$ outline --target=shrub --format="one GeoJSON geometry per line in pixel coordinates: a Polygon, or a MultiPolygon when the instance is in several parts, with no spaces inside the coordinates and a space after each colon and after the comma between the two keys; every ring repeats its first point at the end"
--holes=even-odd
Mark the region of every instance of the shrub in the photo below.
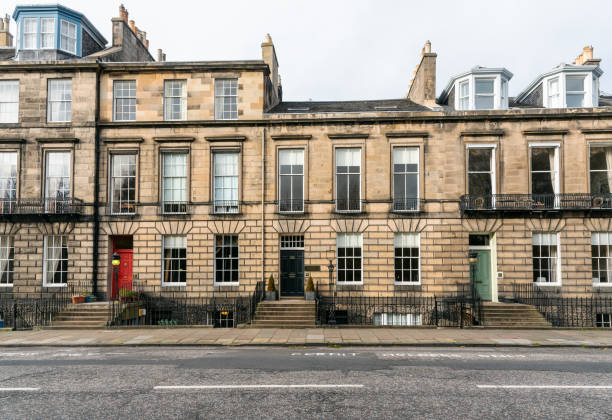
{"type": "Polygon", "coordinates": [[[268,280],[267,286],[266,289],[267,292],[272,292],[276,291],[275,286],[273,275],[271,274],[268,280]]]}
{"type": "Polygon", "coordinates": [[[304,289],[308,292],[312,292],[315,290],[314,285],[313,279],[311,275],[309,275],[306,286],[306,289],[304,289]]]}

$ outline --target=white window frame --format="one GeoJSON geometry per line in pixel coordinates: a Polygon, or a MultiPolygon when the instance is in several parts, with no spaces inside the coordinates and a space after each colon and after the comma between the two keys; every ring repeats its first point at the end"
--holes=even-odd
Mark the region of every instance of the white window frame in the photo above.
{"type": "Polygon", "coordinates": [[[543,97],[543,106],[546,108],[567,108],[567,94],[566,85],[567,77],[584,77],[584,93],[583,108],[596,107],[598,106],[597,84],[597,79],[592,71],[582,71],[578,72],[570,71],[561,71],[542,79],[543,97]],[[550,82],[558,78],[559,93],[558,106],[551,106],[550,99],[550,82]],[[593,78],[593,82],[588,82],[593,78]]]}
{"type": "Polygon", "coordinates": [[[55,17],[42,17],[40,20],[40,49],[56,49],[55,37],[56,31],[55,17]],[[50,32],[43,32],[44,28],[44,21],[52,21],[51,25],[52,31],[50,32]],[[48,46],[45,46],[45,36],[49,36],[50,42],[48,46]]]}
{"type": "Polygon", "coordinates": [[[595,326],[598,328],[612,328],[612,313],[597,313],[596,316],[596,322],[595,326]],[[597,324],[602,324],[598,327],[597,324]],[[600,316],[601,317],[601,321],[599,321],[600,316]]]}
{"type": "MultiPolygon", "coordinates": [[[[555,168],[554,172],[555,176],[555,184],[554,182],[555,195],[560,194],[560,156],[559,156],[561,143],[529,143],[529,181],[530,183],[529,188],[530,194],[534,195],[532,185],[533,187],[532,173],[533,175],[533,169],[531,165],[532,156],[531,156],[533,148],[554,148],[555,152],[554,163],[555,161],[555,168]]],[[[560,205],[555,201],[555,208],[560,205]]]]}
{"type": "MultiPolygon", "coordinates": [[[[599,256],[595,257],[591,248],[591,263],[593,264],[595,259],[599,260],[605,258],[607,267],[606,271],[608,278],[608,282],[601,282],[599,276],[592,278],[594,288],[595,287],[612,287],[612,244],[608,243],[609,244],[594,243],[595,235],[598,235],[598,239],[602,235],[606,235],[609,243],[612,238],[612,232],[591,232],[591,247],[595,246],[606,246],[607,248],[608,256],[603,258],[599,256]]],[[[597,269],[598,273],[599,272],[604,270],[597,269]]]]}
{"type": "MultiPolygon", "coordinates": [[[[187,213],[187,205],[188,201],[187,197],[189,188],[189,180],[188,176],[189,170],[189,153],[185,150],[163,150],[161,153],[161,198],[162,214],[183,214],[187,213]],[[166,187],[167,179],[184,179],[184,184],[185,184],[183,193],[185,200],[166,200],[166,187]],[[184,167],[185,171],[183,176],[176,175],[170,176],[166,175],[167,162],[166,159],[170,156],[183,156],[185,161],[184,167]],[[184,208],[184,211],[166,211],[166,204],[181,206],[179,208],[184,208]]],[[[177,189],[170,190],[171,191],[182,191],[177,189]]]]}
{"type": "Polygon", "coordinates": [[[304,213],[304,209],[305,205],[304,201],[305,189],[305,152],[304,148],[284,148],[278,150],[278,189],[279,211],[281,213],[304,213]],[[291,183],[291,196],[290,200],[301,200],[301,210],[293,210],[294,206],[292,202],[291,206],[291,210],[281,210],[281,181],[283,177],[287,177],[291,178],[295,176],[302,176],[302,193],[301,197],[294,198],[293,187],[293,183],[291,183]],[[296,173],[286,174],[282,174],[280,169],[281,165],[281,156],[285,152],[301,152],[302,162],[302,171],[300,174],[296,173]]]}
{"type": "Polygon", "coordinates": [[[187,119],[187,81],[184,79],[169,79],[164,81],[164,97],[163,95],[164,119],[166,121],[183,121],[187,119]],[[172,111],[168,112],[168,106],[172,107],[173,103],[172,99],[179,99],[180,103],[180,114],[178,118],[172,118],[172,111]],[[170,86],[174,84],[179,84],[181,92],[179,96],[173,95],[168,94],[168,89],[173,90],[170,86]]]}
{"type": "MultiPolygon", "coordinates": [[[[240,286],[240,269],[241,265],[240,258],[240,236],[237,234],[229,234],[222,233],[213,235],[213,286],[240,286]],[[220,282],[217,281],[216,264],[217,259],[216,255],[217,247],[216,241],[217,237],[221,237],[223,243],[223,238],[226,236],[232,236],[236,238],[236,246],[238,250],[238,255],[236,259],[238,263],[238,271],[237,269],[238,276],[238,281],[220,282]]],[[[221,247],[226,247],[222,243],[221,247]]]]}
{"type": "Polygon", "coordinates": [[[593,191],[592,186],[591,177],[593,173],[604,173],[607,175],[608,172],[612,172],[612,169],[608,170],[601,170],[597,169],[595,170],[590,166],[590,162],[591,158],[592,148],[612,148],[612,143],[606,143],[589,143],[589,149],[587,159],[589,163],[589,172],[588,176],[589,176],[588,182],[589,186],[589,192],[592,194],[599,194],[601,192],[593,191]]]}
{"type": "MultiPolygon", "coordinates": [[[[342,233],[338,233],[336,239],[336,275],[335,282],[337,286],[348,285],[362,285],[364,282],[363,276],[364,270],[363,266],[364,258],[363,233],[358,233],[344,232],[342,233]],[[346,255],[342,257],[339,257],[339,248],[349,248],[347,247],[340,247],[339,244],[341,236],[358,236],[361,250],[360,257],[361,262],[359,272],[360,270],[360,281],[339,281],[339,258],[346,258],[346,255]]],[[[356,271],[353,267],[352,271],[356,271]]],[[[348,271],[347,269],[343,269],[344,271],[348,271]]],[[[350,257],[354,259],[354,256],[350,257]]]]}
{"type": "Polygon", "coordinates": [[[457,107],[458,110],[471,110],[470,104],[471,100],[470,99],[470,82],[469,78],[457,82],[457,96],[458,100],[457,107]],[[463,86],[467,86],[467,93],[465,96],[462,91],[463,86]]]}
{"type": "Polygon", "coordinates": [[[44,203],[45,211],[53,213],[56,211],[57,202],[61,203],[67,201],[71,201],[72,197],[72,155],[71,151],[58,149],[60,150],[49,149],[45,153],[44,184],[44,203]],[[50,176],[49,171],[51,166],[50,163],[50,156],[55,154],[68,155],[68,181],[67,198],[65,193],[63,197],[58,197],[59,190],[50,191],[50,179],[63,179],[67,176],[50,176]]]}
{"type": "Polygon", "coordinates": [[[136,215],[136,206],[138,199],[138,153],[134,151],[118,151],[110,153],[109,176],[109,198],[108,202],[109,206],[109,211],[111,215],[136,215]],[[114,179],[125,178],[133,178],[130,176],[114,176],[115,157],[132,156],[134,157],[134,201],[126,200],[125,201],[120,199],[118,202],[114,200],[114,191],[115,193],[114,179]],[[132,205],[132,211],[118,212],[113,211],[114,203],[117,203],[120,210],[123,203],[130,205],[132,205]]]}
{"type": "MultiPolygon", "coordinates": [[[[161,267],[161,287],[184,287],[187,283],[188,262],[187,249],[188,251],[187,235],[162,235],[162,244],[161,267]],[[184,240],[185,246],[185,282],[165,282],[165,274],[166,257],[165,253],[166,249],[166,244],[170,242],[170,238],[180,238],[184,240]]],[[[178,257],[175,258],[171,257],[170,260],[182,260],[182,258],[178,257]]],[[[183,249],[181,248],[167,248],[170,249],[183,249]]],[[[171,272],[173,270],[168,270],[171,272]]]]}
{"type": "MultiPolygon", "coordinates": [[[[421,285],[421,277],[422,273],[421,268],[421,237],[420,233],[410,232],[395,232],[394,235],[394,285],[421,285]],[[395,277],[395,262],[397,258],[407,258],[403,256],[399,257],[395,255],[395,250],[398,248],[407,248],[405,247],[398,247],[398,240],[400,236],[404,236],[409,235],[415,237],[417,245],[418,253],[417,265],[418,281],[397,281],[395,277]]],[[[402,271],[404,270],[402,265],[402,271]]]]}
{"type": "MultiPolygon", "coordinates": [[[[363,181],[362,179],[363,171],[362,162],[363,156],[363,152],[362,147],[339,147],[335,148],[334,155],[334,172],[335,194],[335,211],[339,213],[360,213],[363,211],[362,186],[363,181]],[[338,210],[338,202],[341,198],[338,197],[338,158],[338,152],[344,150],[359,150],[359,195],[358,199],[359,203],[359,209],[353,210],[354,209],[338,210]]],[[[351,175],[354,173],[343,173],[339,175],[351,175]]],[[[350,201],[349,202],[346,207],[350,207],[350,201]]],[[[349,196],[348,200],[351,200],[349,196]]],[[[350,188],[347,189],[350,191],[350,188]]]]}
{"type": "Polygon", "coordinates": [[[496,87],[497,77],[477,76],[474,79],[474,110],[482,110],[497,109],[497,102],[499,101],[497,92],[497,85],[496,87]],[[485,81],[492,82],[493,88],[493,93],[476,93],[476,83],[479,81],[485,81]],[[478,108],[476,104],[478,97],[493,97],[493,108],[478,108]]]}
{"type": "MultiPolygon", "coordinates": [[[[66,235],[45,235],[43,239],[43,287],[67,287],[68,283],[68,264],[70,260],[70,251],[68,245],[68,239],[66,235]],[[57,238],[65,238],[66,244],[67,253],[66,264],[66,272],[65,270],[66,282],[64,283],[47,283],[47,264],[49,260],[48,253],[48,243],[50,237],[57,238]]],[[[61,254],[57,261],[63,261],[61,254]]],[[[59,239],[63,242],[64,239],[59,239]]]]}
{"type": "Polygon", "coordinates": [[[391,169],[393,200],[393,211],[398,212],[416,212],[420,211],[420,190],[421,174],[420,172],[421,166],[420,162],[421,158],[420,154],[421,150],[419,146],[409,145],[397,145],[392,147],[391,165],[392,165],[391,169]],[[414,172],[395,172],[395,153],[400,149],[416,149],[417,156],[418,156],[416,173],[417,177],[417,187],[416,206],[414,209],[400,210],[395,210],[395,201],[400,198],[395,196],[395,174],[402,175],[414,174],[414,172]]]}
{"type": "MultiPolygon", "coordinates": [[[[238,119],[238,78],[220,78],[214,80],[214,101],[215,99],[214,108],[215,120],[234,120],[238,119]],[[235,83],[235,87],[236,95],[225,95],[224,92],[220,92],[220,90],[225,90],[225,83],[235,83]],[[232,109],[225,111],[225,98],[235,98],[235,111],[232,109]],[[218,104],[221,108],[220,113],[217,112],[218,104]],[[221,89],[218,89],[218,84],[220,84],[221,89]]],[[[230,85],[230,91],[232,88],[230,85]]]]}
{"type": "Polygon", "coordinates": [[[73,22],[64,19],[60,19],[60,50],[62,50],[75,55],[77,54],[77,45],[78,35],[77,31],[78,29],[77,25],[73,22]],[[69,32],[64,33],[64,27],[69,28],[74,27],[74,39],[70,36],[69,32]],[[64,37],[67,45],[64,45],[64,37]],[[73,47],[73,49],[70,48],[73,47]]]}
{"type": "Polygon", "coordinates": [[[1,281],[2,276],[6,275],[8,281],[4,283],[0,281],[0,286],[0,288],[8,288],[13,287],[14,283],[14,236],[10,235],[0,235],[0,248],[6,253],[7,257],[2,259],[1,261],[5,262],[6,265],[4,270],[0,274],[0,279],[1,281]]]}
{"type": "MultiPolygon", "coordinates": [[[[14,150],[8,150],[4,151],[0,151],[0,156],[6,155],[12,157],[6,160],[14,160],[16,169],[14,177],[10,176],[4,178],[0,178],[0,186],[4,185],[8,187],[0,191],[0,202],[2,206],[0,209],[0,214],[11,214],[14,210],[17,202],[19,182],[18,176],[19,170],[19,152],[14,150]]],[[[6,167],[4,159],[0,159],[0,165],[6,167]]]]}
{"type": "Polygon", "coordinates": [[[136,107],[137,103],[136,96],[136,80],[113,80],[113,121],[136,121],[136,107]],[[121,115],[123,116],[127,115],[128,118],[118,118],[119,102],[121,100],[121,115]],[[130,107],[134,109],[132,118],[130,107]],[[128,112],[123,111],[128,106],[128,112]],[[127,104],[123,104],[123,101],[127,101],[127,104]],[[123,85],[128,85],[126,89],[123,85]],[[132,92],[133,89],[133,96],[130,96],[132,92]]]}
{"type": "MultiPolygon", "coordinates": [[[[234,151],[228,150],[221,150],[217,151],[213,151],[212,178],[213,183],[212,188],[212,198],[213,214],[240,214],[240,194],[241,188],[240,184],[241,180],[240,173],[240,153],[238,150],[234,151]],[[236,177],[236,181],[237,185],[236,190],[236,200],[217,200],[216,197],[217,190],[216,181],[217,176],[216,172],[218,155],[229,154],[236,155],[236,175],[219,175],[219,177],[227,178],[232,177],[236,177]],[[233,204],[217,205],[217,202],[232,202],[235,201],[235,205],[233,204]],[[224,208],[226,209],[223,211],[218,210],[217,207],[224,208]]],[[[229,188],[233,190],[233,187],[229,188]]]]}
{"type": "MultiPolygon", "coordinates": [[[[562,276],[561,263],[562,262],[561,255],[561,247],[560,234],[556,232],[532,232],[532,242],[531,246],[534,247],[533,240],[533,236],[537,234],[542,235],[554,235],[556,239],[557,254],[556,259],[556,282],[552,282],[532,281],[535,286],[548,286],[557,287],[562,285],[562,281],[561,274],[562,276]]],[[[531,258],[532,262],[532,274],[533,272],[533,264],[534,260],[533,254],[531,258]]]]}
{"type": "Polygon", "coordinates": [[[19,123],[19,80],[0,80],[0,95],[3,91],[3,85],[8,90],[16,90],[16,98],[9,98],[7,94],[7,96],[0,96],[0,124],[9,123],[19,123]],[[12,113],[6,112],[1,111],[5,108],[14,108],[14,111],[12,113]],[[5,114],[8,117],[4,117],[5,114]]]}
{"type": "MultiPolygon", "coordinates": [[[[48,79],[47,84],[47,122],[52,123],[61,122],[59,123],[71,122],[72,89],[72,79],[68,78],[60,78],[58,79],[48,79]],[[66,104],[64,111],[65,111],[65,119],[56,119],[55,113],[53,111],[53,104],[66,104]],[[52,99],[52,88],[57,88],[62,87],[61,94],[63,95],[62,99],[52,99]],[[65,95],[69,92],[69,99],[65,99],[65,95]],[[65,88],[69,85],[69,89],[65,88]]],[[[58,116],[63,115],[61,110],[57,112],[58,116]]]]}
{"type": "Polygon", "coordinates": [[[31,50],[38,49],[39,25],[38,18],[27,17],[23,19],[23,32],[24,30],[23,37],[23,48],[21,49],[27,50],[31,50]],[[34,21],[34,32],[26,32],[27,26],[26,21],[34,21]],[[33,46],[26,46],[28,37],[33,37],[33,46]]]}
{"type": "Polygon", "coordinates": [[[466,147],[467,155],[466,170],[468,177],[466,188],[467,194],[472,194],[469,190],[469,153],[470,149],[491,149],[491,169],[492,193],[493,195],[497,194],[496,185],[497,178],[496,169],[496,162],[497,144],[467,144],[466,147]]]}
{"type": "Polygon", "coordinates": [[[582,95],[582,106],[573,108],[582,108],[586,106],[587,102],[587,89],[588,81],[586,76],[582,75],[567,74],[565,77],[566,83],[565,95],[565,99],[566,107],[570,108],[569,107],[567,99],[568,95],[582,95]],[[568,87],[568,79],[582,79],[583,86],[583,90],[579,91],[570,91],[568,87]]]}

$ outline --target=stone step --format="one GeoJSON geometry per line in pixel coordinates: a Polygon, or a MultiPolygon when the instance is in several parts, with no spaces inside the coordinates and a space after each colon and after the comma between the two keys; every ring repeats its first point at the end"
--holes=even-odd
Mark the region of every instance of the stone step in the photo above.
{"type": "Polygon", "coordinates": [[[259,320],[275,320],[281,322],[297,320],[311,321],[314,322],[316,318],[313,316],[285,316],[281,317],[275,316],[267,316],[263,315],[265,316],[258,316],[254,319],[259,320]]]}
{"type": "Polygon", "coordinates": [[[106,329],[106,324],[102,325],[90,326],[56,326],[52,325],[52,326],[43,327],[43,329],[48,330],[93,330],[106,329]]]}
{"type": "Polygon", "coordinates": [[[53,321],[51,326],[104,326],[106,325],[106,321],[53,321]]]}
{"type": "Polygon", "coordinates": [[[88,315],[74,316],[66,314],[61,314],[54,318],[58,321],[82,320],[87,321],[105,321],[109,318],[106,316],[100,316],[88,315]]]}
{"type": "Polygon", "coordinates": [[[296,313],[308,315],[313,315],[316,313],[314,309],[300,310],[302,309],[290,310],[274,310],[266,308],[259,308],[261,309],[257,309],[256,314],[296,314],[296,313]]]}
{"type": "Polygon", "coordinates": [[[314,309],[316,305],[265,305],[261,304],[257,307],[261,308],[272,309],[293,309],[297,308],[310,309],[314,309]]]}

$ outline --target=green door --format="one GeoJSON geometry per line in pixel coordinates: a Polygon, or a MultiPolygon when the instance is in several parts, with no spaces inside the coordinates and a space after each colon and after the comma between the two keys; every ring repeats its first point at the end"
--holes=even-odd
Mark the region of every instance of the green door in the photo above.
{"type": "Polygon", "coordinates": [[[491,259],[490,250],[473,250],[477,253],[478,261],[476,264],[474,276],[474,280],[476,288],[480,296],[484,300],[492,300],[491,269],[491,259]]]}

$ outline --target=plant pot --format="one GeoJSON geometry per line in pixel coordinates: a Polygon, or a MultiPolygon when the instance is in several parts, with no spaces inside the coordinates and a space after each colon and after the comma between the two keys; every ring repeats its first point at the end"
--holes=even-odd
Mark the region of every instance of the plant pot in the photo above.
{"type": "Polygon", "coordinates": [[[266,298],[265,300],[275,301],[276,299],[276,291],[271,291],[273,292],[267,291],[266,292],[266,298]]]}
{"type": "Polygon", "coordinates": [[[305,300],[310,301],[314,301],[315,299],[315,291],[305,291],[305,300]]]}
{"type": "Polygon", "coordinates": [[[85,301],[85,296],[72,296],[72,302],[73,304],[77,304],[84,303],[85,301]]]}
{"type": "Polygon", "coordinates": [[[0,328],[4,328],[4,321],[2,320],[0,320],[0,328]]]}
{"type": "Polygon", "coordinates": [[[94,296],[86,296],[85,298],[85,302],[87,303],[91,302],[95,302],[96,301],[96,297],[94,296]]]}

